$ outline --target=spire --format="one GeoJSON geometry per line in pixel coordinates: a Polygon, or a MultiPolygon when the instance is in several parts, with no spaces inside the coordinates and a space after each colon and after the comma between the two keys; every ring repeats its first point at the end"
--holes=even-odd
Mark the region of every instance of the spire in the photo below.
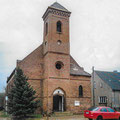
{"type": "Polygon", "coordinates": [[[46,17],[46,15],[47,17],[49,13],[50,15],[50,13],[58,15],[58,11],[60,16],[70,17],[71,12],[69,11],[64,7],[57,2],[55,2],[50,6],[48,7],[42,18],[43,18],[43,21],[46,17]],[[57,12],[56,13],[56,11],[57,11],[57,12]]]}
{"type": "Polygon", "coordinates": [[[57,2],[56,2],[54,3],[53,3],[50,7],[61,10],[69,12],[68,10],[57,2]]]}

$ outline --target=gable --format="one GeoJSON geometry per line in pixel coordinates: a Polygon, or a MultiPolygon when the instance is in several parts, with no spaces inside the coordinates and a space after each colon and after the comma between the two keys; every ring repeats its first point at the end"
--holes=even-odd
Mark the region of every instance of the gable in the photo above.
{"type": "Polygon", "coordinates": [[[40,79],[43,75],[43,45],[40,45],[39,47],[32,52],[22,60],[18,62],[17,66],[18,66],[24,71],[25,75],[29,77],[31,79],[40,79]]]}

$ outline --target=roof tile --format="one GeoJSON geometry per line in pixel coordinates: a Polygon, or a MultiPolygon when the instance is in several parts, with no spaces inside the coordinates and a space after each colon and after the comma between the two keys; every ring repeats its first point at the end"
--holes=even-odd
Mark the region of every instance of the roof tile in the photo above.
{"type": "Polygon", "coordinates": [[[95,72],[104,82],[110,86],[112,90],[116,91],[120,91],[120,72],[114,72],[100,71],[95,71],[95,72]]]}
{"type": "Polygon", "coordinates": [[[68,10],[57,2],[53,3],[50,7],[53,7],[57,9],[63,10],[69,12],[68,10]]]}

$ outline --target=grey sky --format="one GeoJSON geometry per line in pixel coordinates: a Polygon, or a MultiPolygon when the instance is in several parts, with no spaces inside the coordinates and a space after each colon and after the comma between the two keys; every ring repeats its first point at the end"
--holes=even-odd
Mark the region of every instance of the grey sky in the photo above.
{"type": "MultiPolygon", "coordinates": [[[[120,71],[120,0],[58,0],[58,2],[72,12],[70,19],[70,36],[71,54],[79,64],[81,66],[88,72],[91,73],[92,66],[95,66],[95,69],[112,71],[116,70],[120,71]]],[[[31,52],[42,43],[43,39],[43,23],[42,16],[45,11],[49,5],[53,4],[56,0],[0,0],[0,89],[5,86],[5,82],[7,78],[15,67],[17,58],[21,60],[27,55],[31,52]]]]}

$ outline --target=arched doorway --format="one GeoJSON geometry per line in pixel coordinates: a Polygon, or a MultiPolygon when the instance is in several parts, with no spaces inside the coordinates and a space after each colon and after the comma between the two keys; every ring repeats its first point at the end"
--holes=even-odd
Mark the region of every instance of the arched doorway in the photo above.
{"type": "Polygon", "coordinates": [[[53,111],[57,111],[62,112],[65,110],[65,97],[64,92],[60,89],[58,89],[54,91],[53,96],[53,111]]]}

